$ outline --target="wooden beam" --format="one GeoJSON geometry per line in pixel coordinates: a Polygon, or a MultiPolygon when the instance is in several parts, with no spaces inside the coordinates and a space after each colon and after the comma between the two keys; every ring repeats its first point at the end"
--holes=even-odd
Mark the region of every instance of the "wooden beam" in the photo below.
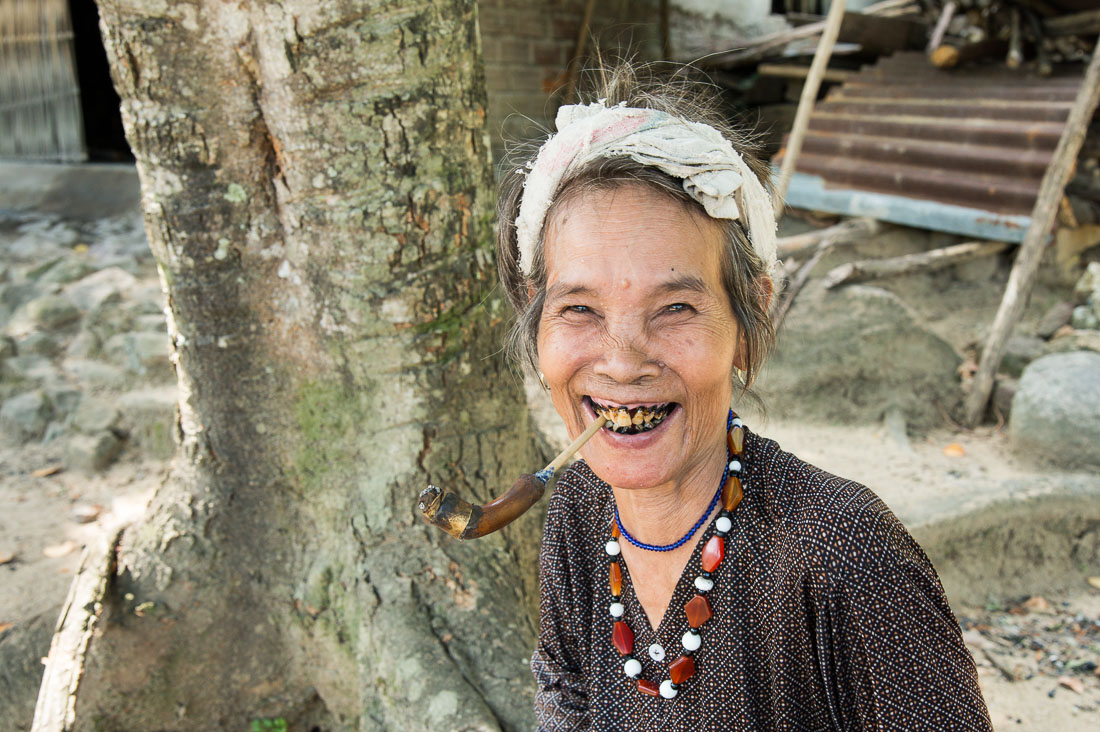
{"type": "Polygon", "coordinates": [[[850,262],[839,266],[829,271],[823,279],[824,288],[829,289],[842,284],[848,284],[873,279],[880,279],[941,269],[951,265],[999,253],[1010,246],[1007,242],[972,242],[891,258],[850,262]]]}
{"type": "Polygon", "coordinates": [[[1100,39],[1098,39],[1084,77],[1049,166],[1042,180],[1029,225],[1019,249],[1002,301],[981,354],[981,360],[965,402],[964,422],[971,427],[977,424],[984,413],[1007,342],[1024,309],[1034,283],[1042,253],[1048,240],[1067,183],[1074,171],[1077,156],[1086,135],[1089,123],[1100,100],[1100,39]]]}
{"type": "MultiPolygon", "coordinates": [[[[810,67],[790,64],[783,64],[763,63],[758,66],[758,73],[763,76],[797,79],[805,79],[809,75],[810,67]]],[[[857,72],[839,69],[827,69],[822,76],[822,81],[840,83],[845,82],[857,72]]]]}
{"type": "Polygon", "coordinates": [[[1043,23],[1044,29],[1047,34],[1052,36],[1071,35],[1082,35],[1100,32],[1100,10],[1091,10],[1078,13],[1045,19],[1043,23]]]}

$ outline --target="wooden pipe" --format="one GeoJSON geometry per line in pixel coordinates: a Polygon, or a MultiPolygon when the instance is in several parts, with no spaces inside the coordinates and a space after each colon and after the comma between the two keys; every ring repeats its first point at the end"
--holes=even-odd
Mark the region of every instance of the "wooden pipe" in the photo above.
{"type": "Polygon", "coordinates": [[[605,417],[598,417],[594,422],[552,461],[543,469],[534,474],[520,475],[508,491],[495,500],[485,505],[474,505],[434,485],[430,485],[420,493],[417,507],[427,521],[459,540],[478,538],[498,530],[515,520],[539,501],[549,480],[579,448],[585,444],[607,421],[605,417]]]}

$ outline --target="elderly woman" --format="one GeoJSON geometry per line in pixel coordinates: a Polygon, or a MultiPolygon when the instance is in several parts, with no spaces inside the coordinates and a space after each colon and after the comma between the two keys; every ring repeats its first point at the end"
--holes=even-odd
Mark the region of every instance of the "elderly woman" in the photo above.
{"type": "Polygon", "coordinates": [[[619,67],[593,103],[562,107],[556,129],[534,158],[504,179],[498,259],[503,283],[518,313],[514,344],[538,369],[559,415],[574,436],[600,416],[609,420],[562,476],[551,499],[541,554],[541,630],[531,666],[537,681],[537,715],[542,729],[649,730],[989,730],[990,724],[972,662],[933,568],[923,552],[881,500],[862,485],[825,473],[749,430],[729,409],[733,399],[747,390],[775,339],[767,309],[774,291],[775,223],[765,186],[766,170],[689,86],[639,84],[630,68],[619,67]]]}

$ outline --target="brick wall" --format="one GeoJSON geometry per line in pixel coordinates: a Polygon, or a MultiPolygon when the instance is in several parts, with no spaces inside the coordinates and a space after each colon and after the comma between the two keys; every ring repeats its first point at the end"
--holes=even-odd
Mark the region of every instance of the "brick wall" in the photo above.
{"type": "MultiPolygon", "coordinates": [[[[573,55],[586,4],[585,0],[479,0],[479,16],[489,100],[488,122],[495,164],[502,159],[505,141],[527,140],[540,135],[540,129],[551,129],[570,59],[573,55]]],[[[600,0],[596,5],[590,31],[603,51],[635,50],[641,59],[655,59],[659,54],[658,0],[600,0]]],[[[587,49],[591,52],[593,40],[590,36],[587,49]]]]}

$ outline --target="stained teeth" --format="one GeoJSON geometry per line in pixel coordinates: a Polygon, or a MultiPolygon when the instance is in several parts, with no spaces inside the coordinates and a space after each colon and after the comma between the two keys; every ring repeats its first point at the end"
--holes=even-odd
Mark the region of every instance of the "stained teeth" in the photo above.
{"type": "Polygon", "coordinates": [[[666,404],[654,408],[644,407],[638,407],[632,410],[625,407],[610,407],[593,403],[596,412],[608,420],[607,428],[618,433],[637,433],[651,430],[658,426],[669,413],[671,404],[666,404]]]}

